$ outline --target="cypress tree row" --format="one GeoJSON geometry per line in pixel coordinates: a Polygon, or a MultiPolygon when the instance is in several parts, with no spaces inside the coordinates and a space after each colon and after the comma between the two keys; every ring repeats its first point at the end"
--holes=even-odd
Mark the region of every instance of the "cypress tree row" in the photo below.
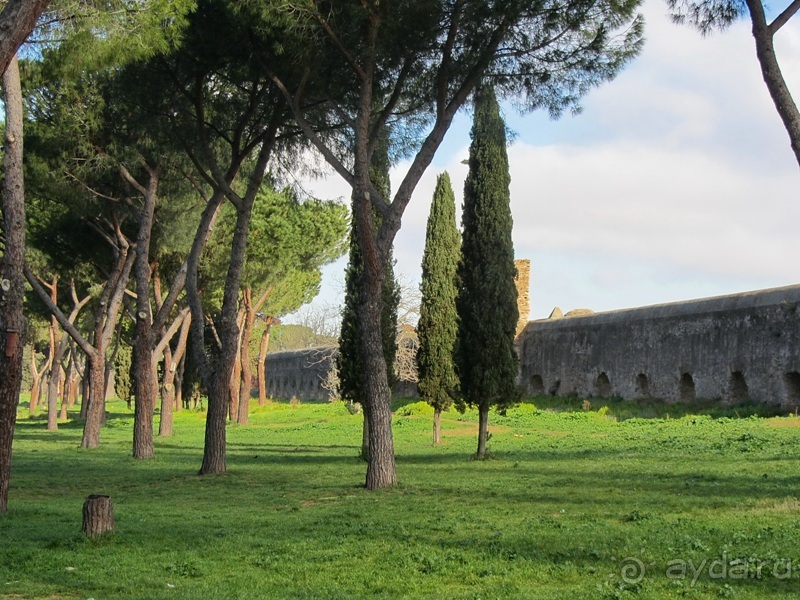
{"type": "MultiPolygon", "coordinates": [[[[364,266],[358,244],[356,226],[354,221],[351,226],[349,260],[345,275],[345,295],[337,360],[337,368],[339,373],[341,398],[362,404],[363,420],[361,457],[367,461],[369,454],[369,433],[367,413],[369,409],[366,401],[365,384],[361,351],[361,336],[357,308],[362,282],[364,266]]],[[[399,286],[395,279],[392,257],[390,255],[382,289],[383,308],[381,318],[384,357],[390,387],[395,383],[394,366],[396,351],[397,312],[400,299],[399,286]]],[[[388,151],[389,141],[387,132],[374,152],[370,177],[377,190],[386,198],[390,197],[389,161],[388,151]]],[[[378,215],[373,214],[375,226],[380,227],[378,215]]]]}
{"type": "Polygon", "coordinates": [[[469,405],[479,409],[479,430],[477,459],[485,458],[488,435],[488,411],[491,406],[506,408],[514,404],[520,395],[515,382],[518,370],[518,361],[514,347],[515,331],[518,315],[509,189],[510,180],[506,146],[505,128],[493,88],[485,85],[477,91],[469,159],[469,172],[465,185],[462,224],[463,230],[461,259],[459,263],[459,291],[457,301],[459,321],[459,336],[456,353],[462,392],[459,408],[469,405]]]}
{"type": "Polygon", "coordinates": [[[453,354],[458,331],[458,315],[456,309],[457,283],[457,269],[460,253],[460,238],[455,219],[455,199],[449,175],[446,171],[438,177],[427,225],[425,248],[422,261],[421,306],[418,326],[419,346],[417,357],[419,377],[418,387],[422,398],[434,408],[433,444],[440,444],[440,413],[452,406],[458,387],[458,381],[453,354]]]}

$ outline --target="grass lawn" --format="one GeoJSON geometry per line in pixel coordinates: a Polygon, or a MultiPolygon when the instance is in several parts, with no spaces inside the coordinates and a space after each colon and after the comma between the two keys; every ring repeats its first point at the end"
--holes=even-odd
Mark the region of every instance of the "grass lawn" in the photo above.
{"type": "Polygon", "coordinates": [[[417,405],[400,406],[394,421],[399,487],[372,493],[362,488],[366,466],[358,458],[361,416],[351,416],[342,404],[275,404],[253,410],[249,427],[228,426],[228,475],[198,478],[202,454],[204,415],[185,411],[176,415],[174,437],[156,440],[156,460],[141,463],[130,458],[132,414],[116,401],[97,451],[78,450],[82,424],[70,421],[51,434],[42,418],[28,419],[25,401],[21,407],[15,443],[9,514],[0,518],[0,598],[182,598],[534,598],[797,598],[800,593],[800,421],[798,417],[694,415],[683,407],[638,407],[620,402],[584,408],[579,400],[559,412],[553,402],[538,398],[502,415],[491,413],[490,460],[474,462],[478,415],[444,414],[442,447],[431,447],[431,417],[417,405]],[[116,534],[94,543],[80,534],[82,501],[91,493],[111,494],[115,506],[116,534]],[[652,412],[653,418],[627,418],[638,412],[652,412]]]}

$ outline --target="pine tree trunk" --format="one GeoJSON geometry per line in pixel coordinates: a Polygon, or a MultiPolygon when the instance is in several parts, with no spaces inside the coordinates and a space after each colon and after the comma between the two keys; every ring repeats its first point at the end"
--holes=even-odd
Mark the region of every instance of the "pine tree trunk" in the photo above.
{"type": "Polygon", "coordinates": [[[267,401],[266,370],[266,358],[269,344],[272,322],[272,318],[268,317],[265,331],[263,333],[261,339],[259,353],[258,365],[257,369],[258,373],[259,399],[259,405],[262,406],[266,405],[267,401]]]}
{"type": "Polygon", "coordinates": [[[366,412],[369,429],[369,452],[366,479],[366,488],[372,490],[396,485],[397,481],[393,442],[391,403],[381,333],[381,283],[368,276],[359,308],[362,336],[362,357],[365,367],[365,387],[367,407],[366,412]]]}
{"type": "Polygon", "coordinates": [[[199,473],[200,475],[213,474],[224,474],[226,470],[226,423],[229,392],[229,377],[225,377],[221,369],[219,375],[212,381],[208,391],[208,407],[205,432],[203,461],[199,473]]]}
{"type": "Polygon", "coordinates": [[[168,437],[172,435],[173,431],[173,412],[175,404],[175,388],[174,383],[175,375],[174,356],[168,344],[163,353],[164,360],[163,361],[164,367],[161,388],[161,398],[159,428],[158,437],[168,437]]]}
{"type": "Polygon", "coordinates": [[[2,200],[5,241],[0,278],[8,283],[8,290],[0,289],[0,380],[0,514],[8,512],[8,490],[11,467],[12,446],[22,379],[24,341],[27,323],[23,314],[25,227],[24,186],[22,159],[23,155],[23,124],[21,87],[17,60],[14,56],[3,75],[2,82],[6,118],[3,196],[2,200]]]}
{"type": "Polygon", "coordinates": [[[441,422],[440,424],[441,416],[441,411],[439,408],[435,408],[434,414],[433,427],[433,445],[439,445],[441,441],[441,422]]]}
{"type": "Polygon", "coordinates": [[[252,380],[252,371],[250,361],[249,346],[253,325],[255,321],[255,310],[252,300],[252,290],[246,287],[243,292],[244,317],[242,321],[242,327],[240,335],[240,369],[241,375],[238,414],[237,420],[240,425],[247,425],[249,421],[249,402],[251,394],[252,380]]]}
{"type": "Polygon", "coordinates": [[[136,335],[133,356],[135,400],[133,439],[133,457],[137,459],[154,459],[153,420],[156,391],[154,384],[154,372],[152,362],[152,334],[149,315],[140,311],[137,318],[136,335]]]}
{"type": "Polygon", "coordinates": [[[783,76],[774,48],[774,34],[766,20],[763,0],[746,0],[752,23],[752,33],[755,41],[756,53],[764,81],[778,113],[790,138],[790,143],[798,163],[800,163],[800,113],[783,76]]]}
{"type": "Polygon", "coordinates": [[[54,361],[48,386],[48,412],[47,431],[54,431],[58,429],[57,425],[58,411],[58,391],[60,386],[61,370],[59,361],[54,361]]]}
{"type": "Polygon", "coordinates": [[[105,411],[105,360],[103,354],[97,353],[89,360],[89,393],[88,402],[84,400],[86,407],[86,419],[80,448],[90,449],[99,446],[100,431],[105,411]]]}
{"type": "Polygon", "coordinates": [[[478,446],[476,456],[477,459],[482,460],[486,458],[486,449],[488,438],[488,418],[489,408],[486,404],[479,407],[479,421],[478,446]]]}
{"type": "Polygon", "coordinates": [[[31,415],[35,414],[39,399],[41,379],[41,375],[37,368],[35,347],[31,345],[30,370],[32,383],[29,406],[29,414],[31,415]]]}

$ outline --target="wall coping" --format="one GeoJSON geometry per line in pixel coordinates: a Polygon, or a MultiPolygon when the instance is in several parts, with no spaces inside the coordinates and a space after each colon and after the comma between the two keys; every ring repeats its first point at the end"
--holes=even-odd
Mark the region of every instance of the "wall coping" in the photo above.
{"type": "Polygon", "coordinates": [[[652,305],[648,306],[615,310],[583,315],[530,321],[523,332],[556,329],[577,329],[589,326],[622,324],[640,321],[649,321],[669,319],[680,317],[699,316],[787,304],[800,304],[800,284],[727,295],[652,305]]]}

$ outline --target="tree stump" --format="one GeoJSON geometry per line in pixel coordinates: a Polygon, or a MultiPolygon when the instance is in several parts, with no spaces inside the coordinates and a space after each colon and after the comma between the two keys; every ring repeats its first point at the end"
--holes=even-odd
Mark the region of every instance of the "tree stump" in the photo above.
{"type": "Polygon", "coordinates": [[[86,536],[90,538],[98,538],[114,530],[114,526],[113,505],[110,496],[93,494],[88,496],[83,506],[83,531],[86,536]]]}

